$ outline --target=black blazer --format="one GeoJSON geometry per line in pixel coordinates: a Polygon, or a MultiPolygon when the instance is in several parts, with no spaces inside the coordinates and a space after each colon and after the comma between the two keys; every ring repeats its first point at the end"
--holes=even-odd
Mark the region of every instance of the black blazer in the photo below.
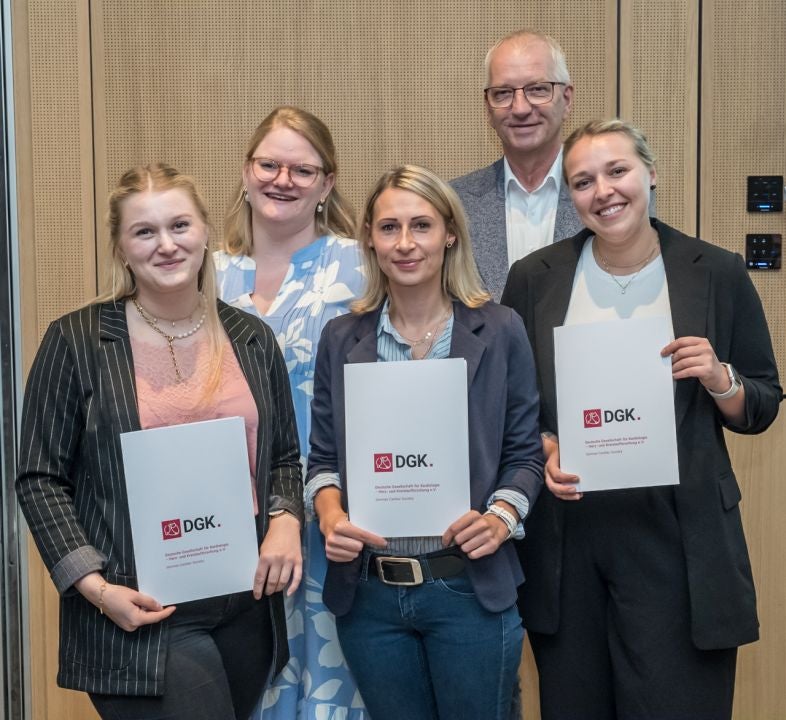
{"type": "MultiPolygon", "coordinates": [[[[538,426],[538,403],[532,354],[520,319],[508,309],[491,302],[473,310],[454,300],[454,323],[449,357],[466,359],[468,376],[470,495],[472,508],[485,512],[486,501],[496,489],[509,488],[525,493],[532,507],[542,486],[543,462],[538,426]]],[[[342,480],[342,503],[346,509],[346,450],[344,412],[344,364],[377,361],[377,327],[380,310],[361,315],[348,314],[330,321],[323,330],[316,362],[308,471],[308,481],[323,472],[338,472],[342,480]]],[[[508,608],[517,600],[516,587],[524,580],[512,543],[506,542],[492,555],[468,562],[468,571],[479,601],[489,611],[498,612],[508,608]]],[[[323,595],[326,606],[337,616],[345,615],[351,608],[361,568],[361,558],[345,563],[329,562],[323,595]]]]}
{"type": "MultiPolygon", "coordinates": [[[[20,504],[42,557],[62,598],[58,684],[64,687],[102,694],[157,695],[163,693],[168,621],[125,632],[74,590],[72,583],[92,571],[101,571],[108,582],[137,588],[119,434],[140,429],[131,346],[123,302],[95,304],[62,317],[50,325],[29,374],[22,420],[20,457],[16,486],[20,504]]],[[[259,501],[258,534],[264,536],[271,501],[302,517],[302,487],[299,449],[287,372],[272,331],[260,321],[219,301],[219,315],[256,403],[259,415],[256,482],[259,501]]],[[[271,598],[277,672],[288,659],[283,599],[280,592],[271,598]]]]}
{"type": "MultiPolygon", "coordinates": [[[[725,423],[713,399],[695,378],[676,382],[675,405],[680,483],[674,490],[690,589],[692,641],[700,649],[730,648],[758,639],[755,593],[738,504],[742,497],[729,460],[723,433],[724,426],[739,433],[760,433],[774,421],[782,394],[768,329],[761,303],[740,256],[686,235],[652,218],[660,240],[667,281],[675,337],[690,336],[707,337],[721,361],[730,362],[740,373],[745,390],[745,420],[739,427],[725,423]]],[[[537,252],[513,264],[502,300],[522,315],[535,353],[541,399],[541,430],[557,432],[553,328],[563,324],[570,298],[575,270],[584,243],[591,233],[586,229],[578,235],[537,252]]],[[[519,548],[528,581],[519,593],[524,625],[535,632],[554,633],[558,629],[564,503],[545,491],[531,514],[527,538],[519,548]]]]}

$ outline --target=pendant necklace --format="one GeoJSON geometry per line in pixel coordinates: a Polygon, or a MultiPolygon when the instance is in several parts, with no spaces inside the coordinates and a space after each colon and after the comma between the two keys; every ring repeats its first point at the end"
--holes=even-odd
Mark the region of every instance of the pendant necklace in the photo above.
{"type": "MultiPolygon", "coordinates": [[[[184,381],[174,350],[173,344],[175,340],[185,339],[196,333],[204,324],[207,314],[207,307],[203,296],[200,292],[200,303],[204,304],[204,308],[201,316],[197,323],[187,331],[177,334],[170,334],[166,332],[159,327],[159,319],[155,317],[145,309],[138,301],[136,297],[131,298],[133,303],[143,320],[157,333],[164,337],[167,342],[169,351],[176,377],[178,383],[184,381]]],[[[177,320],[172,321],[173,329],[177,320]]]]}
{"type": "MultiPolygon", "coordinates": [[[[598,255],[605,271],[620,289],[622,294],[625,295],[628,288],[650,261],[654,255],[658,245],[657,241],[645,259],[630,266],[632,268],[638,267],[638,270],[625,282],[621,282],[618,277],[611,272],[610,265],[598,247],[598,255]]],[[[626,266],[614,266],[623,268],[626,266]]]]}
{"type": "Polygon", "coordinates": [[[426,332],[424,336],[418,339],[410,339],[399,332],[399,334],[410,346],[413,359],[423,359],[426,357],[431,350],[438,336],[440,330],[448,320],[452,313],[452,306],[439,320],[432,330],[426,332]],[[415,348],[427,343],[427,346],[419,358],[414,357],[415,348]]]}

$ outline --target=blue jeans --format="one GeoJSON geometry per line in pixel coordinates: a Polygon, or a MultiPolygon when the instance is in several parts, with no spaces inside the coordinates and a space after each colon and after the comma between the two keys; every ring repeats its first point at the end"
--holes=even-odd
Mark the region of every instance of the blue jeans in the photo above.
{"type": "Polygon", "coordinates": [[[487,611],[478,603],[467,573],[441,579],[425,577],[422,585],[412,587],[387,585],[368,573],[366,558],[351,612],[337,619],[338,636],[347,661],[373,720],[479,720],[508,720],[522,650],[523,632],[516,605],[499,614],[487,611]]]}

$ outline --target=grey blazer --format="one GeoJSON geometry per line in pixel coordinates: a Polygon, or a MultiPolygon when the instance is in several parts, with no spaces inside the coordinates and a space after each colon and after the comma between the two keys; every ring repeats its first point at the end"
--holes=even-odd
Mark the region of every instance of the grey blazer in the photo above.
{"type": "MultiPolygon", "coordinates": [[[[505,206],[504,167],[503,158],[491,165],[453,180],[450,183],[461,199],[468,217],[474,256],[483,282],[495,300],[499,301],[508,274],[509,266],[507,250],[507,220],[505,206]]],[[[572,236],[584,228],[577,215],[566,184],[561,183],[554,229],[554,242],[572,236]]]]}
{"type": "MultiPolygon", "coordinates": [[[[532,507],[543,483],[542,448],[537,426],[538,404],[532,356],[523,326],[515,313],[492,302],[473,310],[454,300],[454,326],[449,357],[464,357],[467,362],[471,507],[484,512],[487,500],[496,489],[509,488],[525,493],[532,507]]],[[[309,481],[319,474],[338,472],[342,480],[342,501],[346,509],[346,443],[344,421],[344,364],[377,361],[378,310],[361,315],[347,314],[329,322],[323,330],[316,362],[308,471],[309,481]]],[[[479,602],[490,612],[499,612],[510,607],[516,600],[516,587],[524,580],[512,543],[506,542],[492,555],[468,562],[468,572],[479,602]]],[[[361,570],[361,557],[348,563],[329,562],[324,588],[324,603],[337,616],[345,615],[351,609],[361,570]]]]}
{"type": "MultiPolygon", "coordinates": [[[[58,685],[94,693],[128,695],[160,695],[164,688],[164,671],[167,647],[167,620],[126,633],[72,588],[75,581],[92,571],[101,571],[108,582],[137,588],[119,433],[140,430],[132,353],[123,302],[89,305],[50,324],[29,374],[22,418],[20,457],[16,483],[17,495],[35,541],[60,595],[60,641],[58,685]]],[[[265,535],[271,505],[288,509],[302,518],[302,486],[299,446],[286,368],[272,331],[259,320],[219,301],[219,316],[259,410],[256,489],[259,500],[258,537],[265,535]]],[[[288,658],[283,600],[280,592],[271,598],[276,671],[281,670],[288,658]]]]}
{"type": "MultiPolygon", "coordinates": [[[[675,336],[707,337],[721,361],[729,362],[739,371],[745,390],[745,421],[737,427],[724,422],[714,401],[695,378],[676,382],[675,405],[680,483],[674,490],[690,593],[690,619],[693,644],[700,649],[730,648],[756,640],[758,635],[755,593],[739,509],[741,495],[726,448],[723,429],[749,434],[763,432],[776,417],[782,394],[769,333],[761,303],[740,256],[686,235],[652,218],[660,239],[675,336]]],[[[568,308],[576,266],[589,230],[576,236],[533,253],[513,265],[501,302],[514,308],[524,320],[536,360],[541,401],[541,430],[557,432],[553,328],[562,325],[568,308]]],[[[520,590],[520,606],[526,628],[541,633],[556,633],[560,619],[560,590],[565,503],[544,491],[529,518],[527,538],[518,546],[528,582],[520,590]]]]}

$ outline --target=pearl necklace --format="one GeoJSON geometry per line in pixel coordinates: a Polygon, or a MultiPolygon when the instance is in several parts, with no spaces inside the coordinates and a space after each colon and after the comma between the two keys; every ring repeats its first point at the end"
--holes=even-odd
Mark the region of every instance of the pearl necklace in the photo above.
{"type": "MultiPolygon", "coordinates": [[[[133,303],[143,320],[156,332],[165,338],[167,342],[177,381],[182,383],[184,380],[174,350],[173,344],[175,340],[185,339],[196,333],[204,324],[207,314],[207,307],[204,301],[204,297],[200,292],[200,303],[204,304],[203,312],[198,322],[193,327],[186,331],[178,334],[168,334],[158,326],[159,320],[142,307],[135,296],[131,298],[133,303]]],[[[176,321],[171,321],[174,329],[176,321]]]]}
{"type": "Polygon", "coordinates": [[[624,283],[620,281],[618,277],[611,272],[610,265],[598,247],[598,254],[604,269],[620,289],[622,294],[626,294],[627,289],[653,257],[658,246],[657,241],[645,259],[630,266],[616,266],[624,268],[633,268],[638,266],[638,270],[630,277],[628,281],[624,283]]]}

